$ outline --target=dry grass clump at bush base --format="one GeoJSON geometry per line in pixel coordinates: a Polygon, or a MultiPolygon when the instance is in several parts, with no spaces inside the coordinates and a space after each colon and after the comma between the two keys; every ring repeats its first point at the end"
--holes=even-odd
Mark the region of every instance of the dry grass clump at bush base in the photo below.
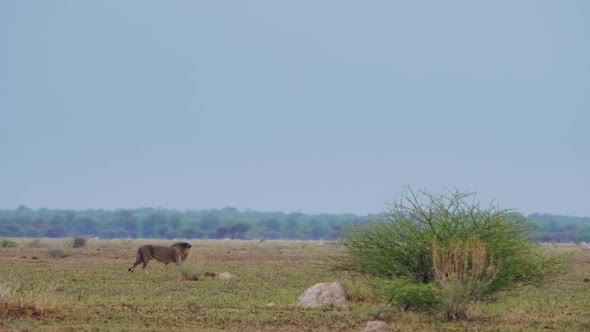
{"type": "Polygon", "coordinates": [[[437,296],[448,320],[466,319],[468,305],[473,301],[480,299],[491,284],[502,267],[502,262],[495,260],[493,256],[487,254],[485,244],[480,240],[474,238],[465,240],[452,239],[447,247],[437,241],[433,242],[432,254],[433,260],[434,280],[437,285],[436,290],[437,296]]]}

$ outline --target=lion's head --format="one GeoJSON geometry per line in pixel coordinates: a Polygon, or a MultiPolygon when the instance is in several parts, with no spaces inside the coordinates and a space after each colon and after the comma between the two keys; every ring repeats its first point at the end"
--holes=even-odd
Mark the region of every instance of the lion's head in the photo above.
{"type": "Polygon", "coordinates": [[[189,256],[192,246],[192,245],[186,242],[178,242],[171,246],[174,248],[175,248],[180,251],[182,261],[183,261],[189,256]]]}

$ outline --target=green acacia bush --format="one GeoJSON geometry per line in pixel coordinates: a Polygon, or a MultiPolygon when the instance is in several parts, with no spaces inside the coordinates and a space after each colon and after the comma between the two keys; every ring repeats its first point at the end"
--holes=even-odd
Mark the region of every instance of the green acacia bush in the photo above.
{"type": "Polygon", "coordinates": [[[15,241],[8,239],[2,238],[4,239],[0,239],[0,247],[8,248],[12,248],[17,247],[17,243],[15,241]]]}
{"type": "Polygon", "coordinates": [[[559,267],[558,261],[539,252],[530,238],[531,226],[524,217],[509,210],[503,210],[493,205],[483,209],[474,199],[474,195],[456,190],[437,195],[424,191],[414,191],[409,187],[400,200],[392,205],[383,218],[375,220],[348,233],[342,243],[347,254],[335,264],[338,269],[372,275],[378,278],[377,288],[394,304],[409,309],[437,308],[445,312],[448,319],[462,319],[466,317],[465,311],[470,301],[486,298],[489,295],[520,285],[539,282],[559,267]]]}
{"type": "Polygon", "coordinates": [[[74,237],[71,244],[73,248],[81,248],[85,247],[87,243],[87,239],[82,237],[74,237]]]}

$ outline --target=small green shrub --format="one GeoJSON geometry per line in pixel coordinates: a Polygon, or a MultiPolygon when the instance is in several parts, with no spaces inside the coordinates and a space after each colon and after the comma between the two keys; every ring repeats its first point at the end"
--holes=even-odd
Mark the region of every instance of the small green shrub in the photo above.
{"type": "Polygon", "coordinates": [[[60,249],[49,249],[48,251],[49,257],[54,258],[65,258],[71,255],[69,255],[69,254],[60,249]]]}
{"type": "Polygon", "coordinates": [[[405,277],[399,277],[401,278],[385,279],[380,279],[376,284],[377,293],[387,299],[388,299],[389,304],[399,307],[406,311],[413,309],[416,310],[426,310],[432,308],[436,305],[436,300],[434,291],[435,289],[433,284],[422,283],[405,277]]]}
{"type": "Polygon", "coordinates": [[[85,247],[87,243],[87,239],[82,237],[75,237],[74,239],[73,237],[72,246],[74,248],[81,248],[85,247]]]}
{"type": "Polygon", "coordinates": [[[3,238],[3,239],[0,240],[0,247],[8,248],[17,247],[17,243],[15,241],[8,239],[3,238]]]}
{"type": "Polygon", "coordinates": [[[36,238],[34,239],[32,239],[28,244],[28,246],[32,248],[36,248],[40,247],[40,240],[42,239],[36,238]]]}

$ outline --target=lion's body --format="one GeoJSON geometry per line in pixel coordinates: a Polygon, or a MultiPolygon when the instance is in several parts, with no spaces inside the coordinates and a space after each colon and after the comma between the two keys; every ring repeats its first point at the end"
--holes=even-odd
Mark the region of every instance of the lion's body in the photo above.
{"type": "Polygon", "coordinates": [[[169,247],[150,245],[145,245],[138,248],[137,253],[137,258],[135,263],[127,270],[132,273],[136,266],[143,263],[143,270],[147,267],[149,260],[154,259],[164,263],[164,266],[171,262],[178,264],[182,263],[189,256],[192,246],[188,243],[184,242],[180,242],[169,247]]]}

